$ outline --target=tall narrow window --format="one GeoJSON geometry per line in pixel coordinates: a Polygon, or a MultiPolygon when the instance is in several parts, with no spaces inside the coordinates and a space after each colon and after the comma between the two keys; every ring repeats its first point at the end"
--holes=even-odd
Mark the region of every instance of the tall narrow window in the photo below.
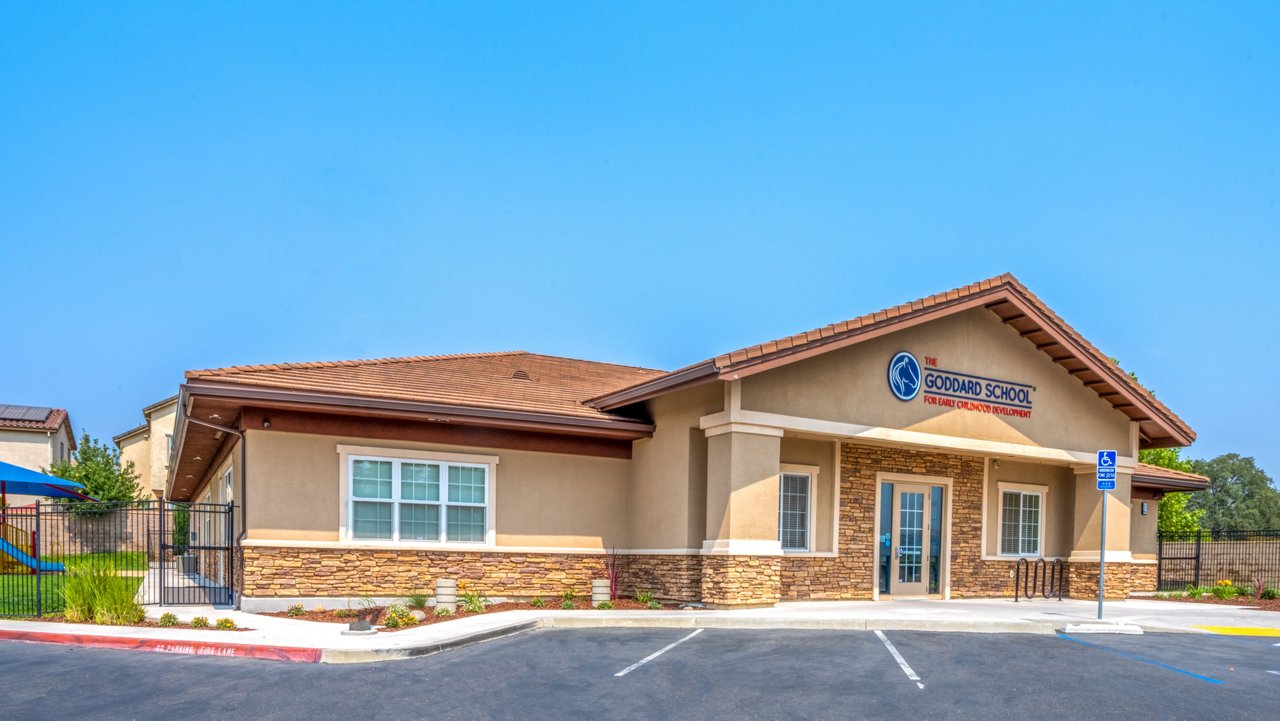
{"type": "Polygon", "coordinates": [[[811,479],[808,474],[790,473],[782,473],[780,481],[779,538],[783,551],[809,551],[809,503],[811,479]]]}
{"type": "Polygon", "coordinates": [[[1042,494],[1038,493],[1004,490],[1001,494],[1001,524],[1000,553],[1004,555],[1027,556],[1038,556],[1041,552],[1041,541],[1040,537],[1042,494]]]}

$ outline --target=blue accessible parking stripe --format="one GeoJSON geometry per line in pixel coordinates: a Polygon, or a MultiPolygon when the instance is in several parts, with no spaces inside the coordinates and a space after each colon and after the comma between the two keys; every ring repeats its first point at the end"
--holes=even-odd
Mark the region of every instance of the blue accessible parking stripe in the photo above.
{"type": "Polygon", "coordinates": [[[1210,683],[1221,685],[1223,681],[1189,671],[1162,662],[1121,651],[1073,637],[1064,633],[1058,633],[1059,637],[1087,647],[1095,648],[1118,656],[1168,670],[1210,683]]]}

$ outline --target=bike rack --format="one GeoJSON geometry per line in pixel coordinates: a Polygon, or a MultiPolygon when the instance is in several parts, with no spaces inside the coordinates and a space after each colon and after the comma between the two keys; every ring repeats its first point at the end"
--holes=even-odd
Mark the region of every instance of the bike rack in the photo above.
{"type": "Polygon", "coordinates": [[[1019,559],[1015,565],[1014,600],[1018,603],[1022,597],[1032,601],[1038,591],[1042,598],[1049,599],[1056,595],[1058,601],[1063,601],[1066,578],[1066,567],[1061,559],[1056,559],[1049,563],[1043,558],[1038,558],[1033,562],[1025,557],[1019,559]]]}

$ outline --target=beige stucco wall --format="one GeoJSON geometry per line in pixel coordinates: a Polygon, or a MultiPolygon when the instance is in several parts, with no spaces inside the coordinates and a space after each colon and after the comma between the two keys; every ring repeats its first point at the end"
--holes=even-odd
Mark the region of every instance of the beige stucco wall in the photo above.
{"type": "Polygon", "coordinates": [[[147,452],[148,456],[147,463],[149,467],[149,482],[145,487],[162,492],[167,478],[169,465],[167,436],[173,433],[177,409],[176,400],[174,402],[153,410],[149,417],[149,439],[147,452]]]}
{"type": "Polygon", "coordinates": [[[1130,529],[1130,550],[1135,560],[1156,560],[1158,551],[1158,513],[1159,501],[1151,499],[1134,499],[1131,506],[1130,529]],[[1148,513],[1144,516],[1141,512],[1141,505],[1144,501],[1148,506],[1148,513]]]}
{"type": "MultiPolygon", "coordinates": [[[[22,431],[5,429],[0,431],[0,460],[37,471],[50,466],[54,461],[57,441],[46,431],[22,431]]],[[[60,437],[65,440],[65,433],[59,430],[60,437]]]]}
{"type": "MultiPolygon", "coordinates": [[[[153,489],[152,470],[150,460],[150,444],[145,430],[125,439],[119,445],[121,466],[127,466],[131,461],[134,465],[134,470],[139,477],[139,482],[144,489],[153,489]]],[[[162,478],[160,483],[163,488],[164,481],[162,478]]]]}
{"type": "Polygon", "coordinates": [[[247,435],[248,490],[247,495],[248,530],[250,539],[336,541],[340,524],[340,475],[339,444],[383,448],[390,457],[400,450],[493,455],[499,458],[493,485],[491,508],[498,546],[606,549],[628,547],[627,524],[629,461],[620,459],[345,437],[250,430],[247,435]]]}
{"type": "Polygon", "coordinates": [[[647,410],[657,426],[653,437],[634,442],[631,463],[629,536],[632,547],[642,549],[677,549],[700,548],[706,536],[707,440],[698,423],[702,416],[722,410],[724,403],[724,383],[713,383],[666,395],[649,402],[647,410]]]}
{"type": "Polygon", "coordinates": [[[997,469],[994,461],[989,461],[984,516],[986,530],[983,554],[990,556],[1000,556],[1000,483],[1032,486],[1044,493],[1042,502],[1043,546],[1041,555],[1047,558],[1068,558],[1073,548],[1073,536],[1076,489],[1076,476],[1071,468],[1044,464],[1024,463],[1001,460],[997,469]]]}
{"type": "Polygon", "coordinates": [[[815,440],[785,436],[781,441],[780,454],[782,465],[817,466],[818,472],[813,482],[811,509],[811,552],[830,552],[835,550],[834,541],[835,490],[837,486],[835,460],[836,442],[827,440],[815,440]]]}
{"type": "Polygon", "coordinates": [[[1091,453],[1098,448],[1130,449],[1130,421],[988,311],[974,309],[742,379],[742,407],[747,410],[990,441],[1004,442],[1091,453]],[[887,366],[894,353],[910,350],[923,365],[926,357],[938,358],[942,369],[1034,385],[1032,418],[1026,419],[926,405],[923,391],[911,401],[901,402],[891,393],[887,381],[887,366]]]}

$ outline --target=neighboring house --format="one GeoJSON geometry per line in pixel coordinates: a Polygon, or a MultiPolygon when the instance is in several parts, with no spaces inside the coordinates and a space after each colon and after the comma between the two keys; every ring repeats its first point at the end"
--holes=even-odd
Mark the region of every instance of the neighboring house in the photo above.
{"type": "Polygon", "coordinates": [[[144,423],[112,438],[120,451],[122,464],[132,461],[143,488],[153,493],[158,498],[163,497],[165,481],[168,474],[170,454],[173,442],[173,433],[178,397],[174,396],[149,405],[143,409],[144,423]]]}
{"type": "Polygon", "coordinates": [[[551,596],[604,576],[607,552],[621,553],[621,589],[718,606],[750,606],[786,600],[1009,596],[1018,559],[1063,559],[1072,597],[1095,595],[1103,494],[1094,488],[1096,450],[1118,450],[1118,481],[1107,510],[1107,591],[1116,596],[1154,588],[1156,504],[1165,491],[1203,488],[1205,479],[1139,464],[1139,449],[1190,445],[1191,428],[1013,278],[1005,275],[876,313],[725,354],[671,372],[518,352],[244,366],[188,372],[179,396],[174,460],[167,479],[167,498],[216,502],[234,500],[243,571],[236,581],[245,608],[279,604],[281,598],[393,595],[429,588],[437,577],[459,578],[487,596],[551,596]]]}
{"type": "MultiPolygon", "coordinates": [[[[21,405],[0,404],[0,460],[32,470],[41,471],[60,461],[70,459],[76,448],[76,443],[68,412],[64,409],[21,405]]],[[[8,499],[9,504],[15,506],[33,502],[35,497],[10,495],[8,499]]]]}

